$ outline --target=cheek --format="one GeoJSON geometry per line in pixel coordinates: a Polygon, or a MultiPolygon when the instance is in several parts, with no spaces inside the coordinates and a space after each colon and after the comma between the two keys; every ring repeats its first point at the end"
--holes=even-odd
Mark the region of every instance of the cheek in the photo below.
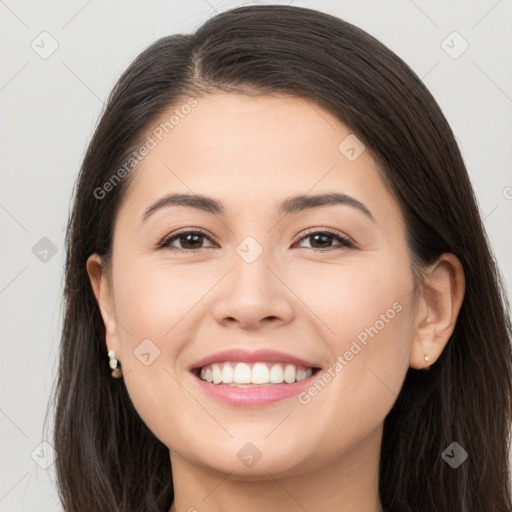
{"type": "Polygon", "coordinates": [[[357,339],[362,346],[370,347],[370,340],[385,339],[393,339],[397,344],[401,341],[410,321],[413,282],[408,263],[392,262],[377,262],[330,264],[308,269],[296,269],[288,274],[287,280],[306,308],[297,311],[297,315],[315,317],[321,327],[317,333],[329,342],[329,346],[339,355],[349,349],[352,341],[357,339]]]}
{"type": "Polygon", "coordinates": [[[314,289],[304,280],[304,286],[298,286],[298,293],[320,320],[317,335],[328,348],[330,356],[332,377],[329,381],[329,386],[336,390],[337,396],[357,397],[366,400],[374,396],[386,395],[393,399],[398,393],[409,365],[409,345],[412,334],[413,316],[413,280],[408,264],[402,266],[395,262],[393,266],[351,266],[344,269],[334,268],[317,276],[314,289]]]}
{"type": "MultiPolygon", "coordinates": [[[[196,287],[186,286],[178,268],[163,270],[155,265],[142,265],[136,261],[118,261],[114,278],[115,298],[115,309],[121,348],[121,362],[125,383],[134,405],[142,418],[154,432],[165,432],[165,417],[162,413],[162,403],[166,400],[176,404],[189,398],[179,384],[172,378],[178,375],[180,370],[175,363],[181,350],[193,336],[193,329],[187,317],[197,299],[196,294],[202,291],[196,287]]],[[[207,292],[207,283],[204,283],[202,295],[207,292]]]]}
{"type": "Polygon", "coordinates": [[[181,331],[182,324],[178,325],[179,320],[191,312],[194,306],[207,292],[211,285],[211,279],[206,278],[203,271],[197,271],[185,270],[181,265],[152,262],[142,265],[142,258],[138,261],[134,260],[131,264],[119,265],[115,283],[116,297],[116,312],[118,320],[126,326],[126,330],[130,332],[130,343],[135,343],[138,339],[151,338],[163,348],[170,346],[169,341],[173,336],[174,332],[181,331]]]}
{"type": "MultiPolygon", "coordinates": [[[[326,460],[356,444],[378,428],[392,407],[399,393],[409,365],[409,342],[411,338],[413,306],[411,293],[412,283],[408,273],[396,271],[378,273],[367,270],[359,272],[339,273],[336,283],[334,279],[322,281],[324,291],[331,300],[319,300],[324,310],[318,315],[333,332],[323,336],[331,354],[331,363],[299,398],[303,408],[302,415],[316,418],[315,425],[327,425],[321,433],[322,447],[317,452],[317,456],[326,460]]],[[[313,304],[310,309],[318,311],[313,304]]]]}

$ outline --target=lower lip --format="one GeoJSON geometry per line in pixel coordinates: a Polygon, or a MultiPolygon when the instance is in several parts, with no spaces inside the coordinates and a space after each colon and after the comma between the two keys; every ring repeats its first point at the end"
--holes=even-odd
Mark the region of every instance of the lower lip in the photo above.
{"type": "Polygon", "coordinates": [[[318,370],[309,377],[301,381],[290,384],[259,385],[252,387],[237,387],[224,384],[215,384],[204,381],[193,373],[192,375],[199,385],[207,394],[223,403],[234,406],[245,407],[257,407],[262,406],[295,396],[308,387],[317,376],[318,370]]]}

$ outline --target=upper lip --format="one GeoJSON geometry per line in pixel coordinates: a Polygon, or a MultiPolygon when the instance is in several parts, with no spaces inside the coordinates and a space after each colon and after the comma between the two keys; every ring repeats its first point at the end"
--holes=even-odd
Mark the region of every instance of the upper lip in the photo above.
{"type": "Polygon", "coordinates": [[[262,349],[254,351],[249,351],[242,349],[233,348],[212,354],[197,361],[190,366],[191,371],[199,369],[210,364],[227,361],[246,362],[280,362],[293,364],[298,367],[319,368],[317,364],[286,353],[268,349],[262,349]]]}

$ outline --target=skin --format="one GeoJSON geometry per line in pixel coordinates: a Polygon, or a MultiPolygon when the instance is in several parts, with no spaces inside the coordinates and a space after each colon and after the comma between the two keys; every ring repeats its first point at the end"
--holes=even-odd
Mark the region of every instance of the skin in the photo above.
{"type": "Polygon", "coordinates": [[[378,472],[383,422],[396,399],[409,367],[423,369],[436,362],[453,331],[464,293],[464,276],[460,262],[453,254],[444,254],[430,267],[423,287],[415,287],[402,212],[382,180],[368,147],[355,161],[349,161],[337,147],[352,131],[329,113],[307,100],[282,95],[253,97],[221,92],[198,98],[198,105],[140,162],[114,225],[112,273],[102,272],[100,256],[92,254],[86,266],[106,327],[106,350],[114,350],[122,366],[126,386],[137,411],[159,440],[169,448],[176,497],[170,511],[339,511],[383,511],[378,494],[378,472]],[[219,403],[202,392],[187,368],[198,359],[227,348],[269,348],[293,354],[318,364],[324,370],[330,367],[364,329],[372,326],[397,302],[403,307],[348,363],[307,405],[292,397],[259,408],[242,408],[219,403]],[[279,217],[276,206],[291,195],[339,192],[355,197],[370,210],[376,222],[348,205],[324,206],[279,217]],[[224,203],[225,217],[183,206],[163,207],[141,224],[141,215],[149,205],[169,192],[204,194],[224,203]],[[183,238],[164,249],[155,248],[165,236],[184,228],[201,228],[209,234],[191,247],[203,248],[193,255],[183,238]],[[330,228],[356,242],[357,248],[343,247],[334,237],[318,244],[303,232],[310,228],[330,228]],[[235,250],[246,236],[252,236],[264,250],[250,265],[235,250]],[[141,363],[133,351],[147,338],[161,351],[148,367],[141,363]],[[245,467],[236,454],[250,440],[262,454],[253,467],[245,467]]]}

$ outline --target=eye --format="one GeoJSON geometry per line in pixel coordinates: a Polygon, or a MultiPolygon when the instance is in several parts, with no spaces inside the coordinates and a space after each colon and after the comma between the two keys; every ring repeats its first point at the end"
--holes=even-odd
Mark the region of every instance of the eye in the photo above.
{"type": "MultiPolygon", "coordinates": [[[[204,239],[212,240],[203,230],[195,229],[171,234],[167,236],[158,244],[159,248],[172,248],[191,253],[200,251],[206,247],[201,247],[204,239]],[[181,248],[171,245],[175,242],[180,242],[181,248]]],[[[325,229],[321,230],[315,229],[298,240],[300,241],[309,239],[314,241],[311,248],[315,251],[325,252],[331,250],[342,247],[351,248],[355,248],[355,244],[346,237],[335,231],[325,229]],[[333,239],[339,242],[339,246],[332,246],[333,239]]]]}
{"type": "Polygon", "coordinates": [[[299,242],[308,239],[313,240],[312,244],[320,247],[310,247],[316,251],[326,252],[326,251],[342,247],[355,248],[355,244],[346,237],[337,232],[323,229],[325,230],[321,230],[311,231],[305,236],[299,239],[299,242]],[[333,239],[337,240],[341,244],[336,247],[328,243],[333,239]]]}
{"type": "Polygon", "coordinates": [[[162,248],[171,247],[171,244],[175,241],[181,242],[182,246],[176,248],[188,252],[194,252],[199,251],[204,248],[201,246],[201,241],[205,238],[212,240],[207,234],[200,230],[191,230],[187,231],[183,231],[177,234],[172,234],[167,236],[159,243],[159,247],[162,248]]]}

